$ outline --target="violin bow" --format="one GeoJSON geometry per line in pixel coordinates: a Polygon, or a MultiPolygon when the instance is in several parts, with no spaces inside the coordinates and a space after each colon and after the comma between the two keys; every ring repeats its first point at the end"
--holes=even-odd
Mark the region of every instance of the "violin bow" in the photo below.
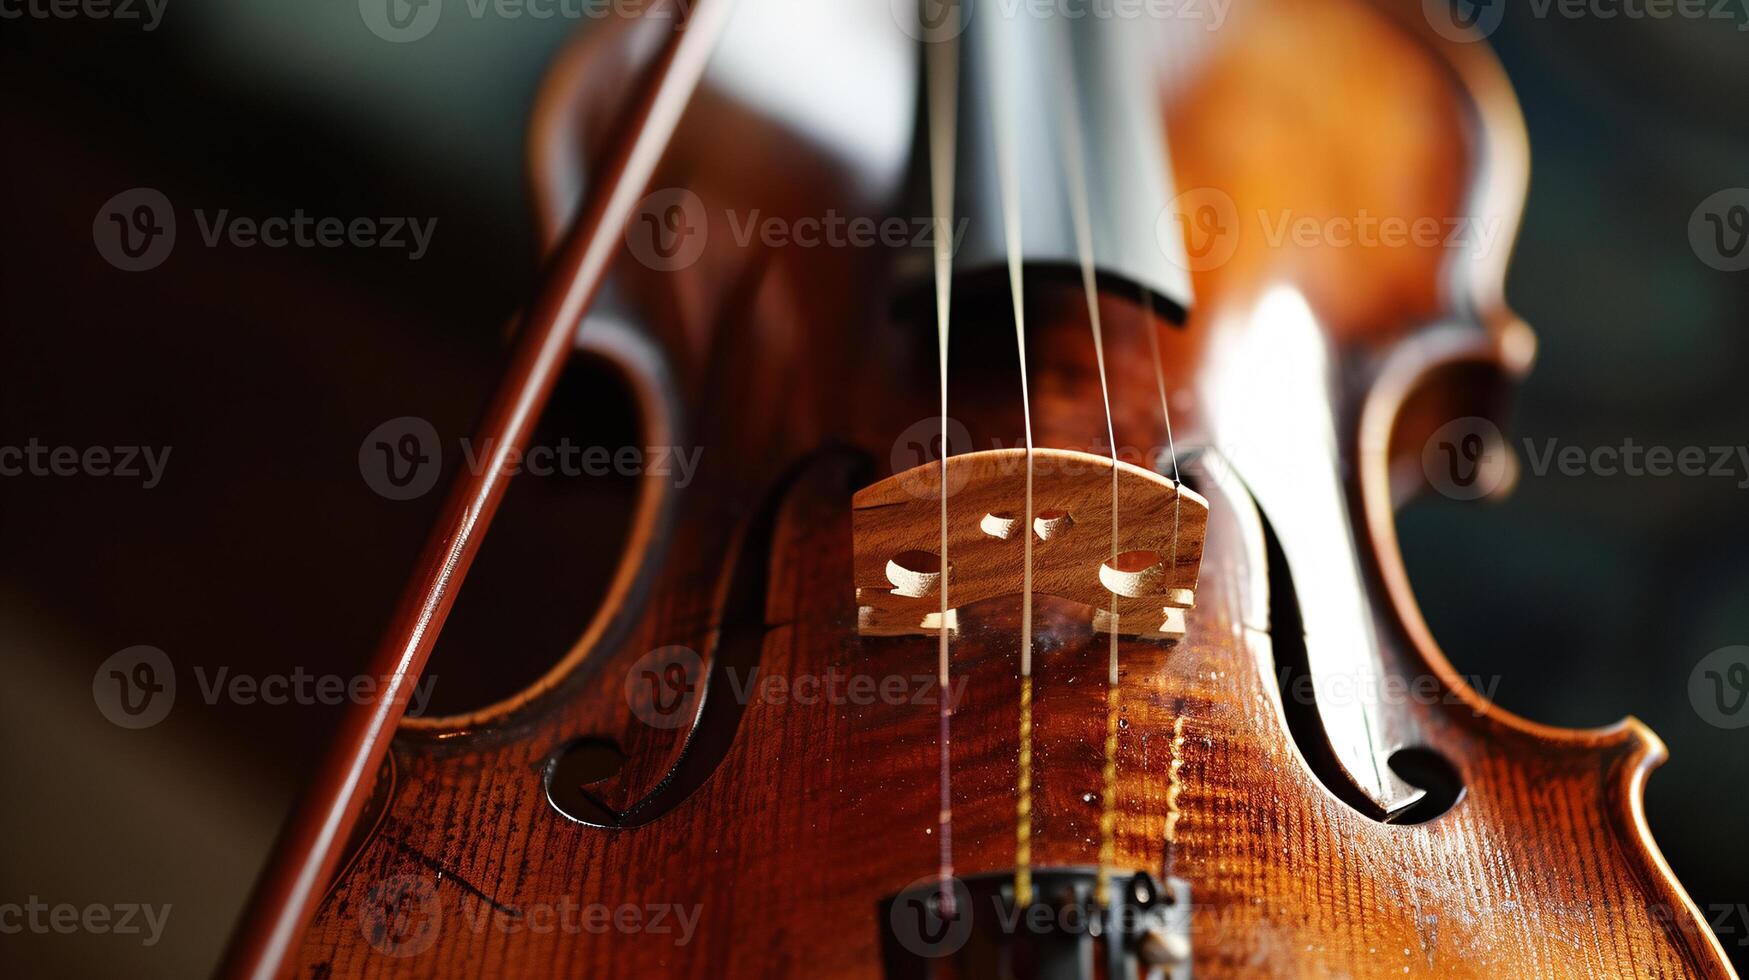
{"type": "Polygon", "coordinates": [[[371,697],[349,705],[331,747],[281,839],[229,951],[222,975],[270,980],[282,975],[337,865],[413,691],[508,485],[510,456],[523,450],[570,354],[583,317],[596,296],[637,205],[648,186],[730,17],[735,0],[695,0],[675,12],[673,32],[659,51],[650,74],[584,202],[560,246],[513,349],[512,358],[478,430],[476,445],[493,447],[486,466],[463,469],[452,488],[368,670],[383,681],[371,697]]]}

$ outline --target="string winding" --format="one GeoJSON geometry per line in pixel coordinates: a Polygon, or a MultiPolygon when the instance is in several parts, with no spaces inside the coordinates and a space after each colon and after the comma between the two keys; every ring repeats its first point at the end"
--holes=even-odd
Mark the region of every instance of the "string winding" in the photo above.
{"type": "Polygon", "coordinates": [[[1019,732],[1016,815],[1015,906],[1025,908],[1033,903],[1032,870],[1032,840],[1033,686],[1032,663],[1033,589],[1034,447],[1027,373],[1018,156],[1014,141],[1013,98],[1010,62],[999,53],[992,61],[995,78],[992,87],[997,103],[993,121],[997,148],[997,165],[1011,302],[1013,311],[1023,414],[1025,449],[1025,482],[1023,528],[1023,564],[1020,666],[1019,732]]]}
{"type": "Polygon", "coordinates": [[[940,906],[943,916],[953,915],[953,800],[951,782],[951,700],[946,694],[950,689],[950,567],[948,549],[948,398],[950,315],[952,275],[951,227],[954,192],[955,134],[957,125],[958,51],[952,40],[930,42],[927,46],[934,268],[938,341],[941,433],[939,478],[940,510],[939,571],[940,610],[937,675],[940,804],[938,814],[940,906]]]}

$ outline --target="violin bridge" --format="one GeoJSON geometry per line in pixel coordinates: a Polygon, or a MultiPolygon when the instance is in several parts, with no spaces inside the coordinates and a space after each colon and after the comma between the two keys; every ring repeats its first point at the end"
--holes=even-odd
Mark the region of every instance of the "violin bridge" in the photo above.
{"type": "Polygon", "coordinates": [[[859,633],[865,636],[934,635],[943,627],[941,590],[944,582],[951,604],[944,619],[950,633],[959,629],[958,609],[986,599],[1020,594],[1024,580],[1024,533],[1032,533],[1033,593],[1082,603],[1089,608],[1094,630],[1135,637],[1174,640],[1185,635],[1187,609],[1193,607],[1207,521],[1207,501],[1156,472],[1116,461],[1117,558],[1113,559],[1113,461],[1108,457],[1067,450],[1033,450],[1034,519],[1029,530],[1021,527],[1025,507],[1026,449],[1010,449],[955,455],[946,461],[948,563],[944,573],[940,561],[943,466],[930,462],[862,489],[853,502],[854,571],[859,633]]]}

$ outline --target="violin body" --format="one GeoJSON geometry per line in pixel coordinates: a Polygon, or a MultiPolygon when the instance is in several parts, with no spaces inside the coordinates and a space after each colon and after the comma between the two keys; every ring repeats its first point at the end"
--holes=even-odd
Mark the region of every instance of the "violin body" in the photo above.
{"type": "MultiPolygon", "coordinates": [[[[1236,9],[1209,48],[1175,74],[1165,102],[1178,189],[1222,188],[1233,209],[1188,230],[1196,303],[1181,325],[1114,289],[1099,295],[1117,447],[1176,447],[1185,483],[1209,503],[1200,581],[1182,640],[1121,637],[1122,699],[1114,800],[1116,867],[1166,872],[1191,886],[1190,953],[1196,977],[1713,977],[1733,974],[1649,836],[1640,793],[1664,748],[1638,721],[1583,732],[1542,727],[1491,706],[1445,661],[1419,617],[1396,546],[1392,509],[1420,488],[1429,434],[1454,419],[1496,415],[1535,350],[1529,331],[1503,306],[1502,277],[1526,182],[1525,140],[1509,88],[1483,47],[1442,39],[1409,1],[1275,0],[1236,9]],[[1284,680],[1333,606],[1360,611],[1377,668],[1408,685],[1389,715],[1462,786],[1440,814],[1386,820],[1350,785],[1314,723],[1343,709],[1328,691],[1310,715],[1284,680]],[[1296,242],[1293,220],[1369,214],[1472,222],[1497,234],[1491,252],[1424,242],[1386,248],[1296,242]],[[1149,332],[1158,341],[1174,432],[1163,427],[1149,332]],[[1208,248],[1231,249],[1224,261],[1197,265],[1208,248]]],[[[618,318],[592,317],[579,333],[579,355],[607,360],[636,392],[646,445],[703,446],[696,480],[644,486],[624,555],[578,557],[619,562],[609,598],[571,650],[528,692],[466,716],[403,722],[345,862],[295,951],[296,976],[881,977],[895,975],[881,903],[937,871],[936,638],[859,635],[852,579],[855,492],[927,457],[910,449],[936,425],[936,342],[928,318],[908,315],[901,265],[883,248],[740,247],[718,204],[781,219],[899,213],[890,187],[872,196],[833,155],[739,97],[706,86],[697,95],[651,186],[689,188],[711,205],[709,242],[690,265],[662,270],[624,257],[613,269],[618,318]],[[690,699],[671,726],[648,721],[666,694],[690,699]]],[[[1033,865],[1043,870],[1098,862],[1108,645],[1081,607],[1040,596],[1035,609],[1033,865]]],[[[953,856],[960,875],[1008,873],[1015,864],[1019,599],[1002,597],[962,609],[951,645],[953,856]]],[[[566,52],[539,107],[536,180],[544,234],[556,238],[650,46],[643,24],[596,29],[566,52]]],[[[1033,432],[1038,445],[1110,453],[1087,307],[1075,283],[1041,277],[1026,289],[1033,432]]],[[[949,410],[977,449],[1021,444],[1019,377],[1006,292],[964,290],[956,303],[949,410]]]]}

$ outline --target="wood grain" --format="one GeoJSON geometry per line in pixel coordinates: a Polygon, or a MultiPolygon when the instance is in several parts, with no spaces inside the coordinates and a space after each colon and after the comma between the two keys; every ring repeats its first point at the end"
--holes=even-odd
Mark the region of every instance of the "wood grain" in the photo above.
{"type": "MultiPolygon", "coordinates": [[[[1122,461],[1079,452],[1048,449],[1033,452],[1034,527],[1024,528],[1027,450],[1010,448],[950,456],[946,467],[950,610],[1023,591],[1023,533],[1033,533],[1033,591],[1082,603],[1090,620],[1101,609],[1100,629],[1108,629],[1115,606],[1117,632],[1126,635],[1160,634],[1171,608],[1192,608],[1207,518],[1207,502],[1163,476],[1122,461]],[[1110,565],[1115,551],[1121,555],[1146,554],[1144,571],[1110,565]],[[1002,536],[985,529],[992,517],[1002,536]]],[[[940,614],[939,565],[941,466],[926,463],[859,490],[853,501],[852,526],[859,633],[865,636],[925,634],[925,617],[940,614]],[[927,553],[936,559],[932,575],[919,577],[919,587],[907,588],[888,568],[895,558],[908,552],[927,553]]]]}

